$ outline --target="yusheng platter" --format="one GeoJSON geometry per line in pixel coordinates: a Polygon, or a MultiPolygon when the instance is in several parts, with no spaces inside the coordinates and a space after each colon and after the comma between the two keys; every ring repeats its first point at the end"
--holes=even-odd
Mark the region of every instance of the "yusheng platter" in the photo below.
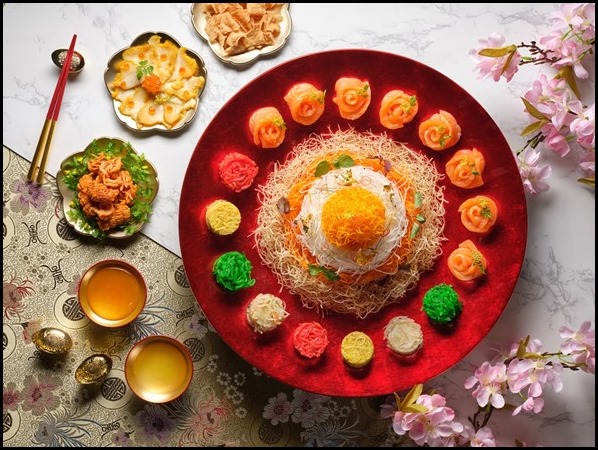
{"type": "Polygon", "coordinates": [[[144,132],[148,131],[169,132],[180,130],[192,121],[197,111],[207,78],[207,72],[203,59],[196,53],[180,44],[174,37],[162,32],[146,32],[135,38],[129,47],[119,50],[108,61],[104,76],[105,85],[113,99],[114,110],[119,120],[130,129],[144,132]]]}
{"type": "Polygon", "coordinates": [[[526,243],[527,226],[525,198],[516,164],[503,134],[485,110],[462,88],[432,68],[398,55],[370,50],[337,50],[304,56],[279,65],[250,82],[221,109],[200,138],[185,176],[181,197],[179,227],[184,267],[197,300],[215,329],[238,354],[266,374],[295,387],[326,395],[365,396],[385,394],[427,381],[455,365],[484,338],[500,316],[513,291],[521,269],[526,243]],[[424,345],[410,358],[397,357],[384,340],[384,328],[397,316],[406,316],[421,326],[424,345]],[[285,302],[287,315],[273,331],[257,334],[247,321],[247,308],[258,294],[272,294],[285,302]],[[311,84],[323,94],[321,115],[308,125],[296,121],[285,98],[294,85],[311,84]],[[252,267],[248,283],[233,291],[223,287],[214,274],[214,264],[224,254],[234,252],[244,255],[252,267]],[[441,325],[442,317],[432,321],[422,307],[423,297],[433,288],[451,286],[463,308],[457,318],[441,325]],[[221,181],[220,165],[233,152],[254,161],[258,171],[249,188],[231,189],[221,181]],[[319,358],[301,357],[294,344],[294,333],[302,324],[316,322],[327,331],[328,344],[319,358]],[[218,235],[206,225],[206,209],[218,199],[236,205],[242,217],[237,229],[228,235],[218,235]],[[343,338],[355,331],[365,333],[373,342],[373,358],[360,370],[351,369],[340,354],[343,338]],[[416,113],[398,129],[385,126],[380,113],[386,95],[399,89],[408,95],[406,110],[416,105],[416,113]],[[268,148],[255,143],[249,126],[276,110],[284,124],[282,141],[268,148]],[[481,166],[470,153],[457,160],[482,178],[484,183],[467,188],[455,185],[447,175],[450,160],[458,151],[475,149],[485,157],[481,166]],[[370,99],[362,110],[352,116],[333,101],[346,79],[362,80],[361,93],[370,99]],[[467,202],[477,202],[474,220],[486,221],[486,215],[497,215],[492,228],[480,233],[467,228],[460,218],[469,214],[458,210],[467,202]],[[463,253],[470,256],[477,278],[466,282],[468,276],[453,275],[463,253]],[[433,123],[435,131],[453,127],[455,120],[461,130],[423,138],[437,142],[424,145],[419,128],[433,123]],[[345,211],[368,219],[366,225],[330,220],[345,211]],[[498,210],[487,209],[491,200],[498,210]],[[452,119],[446,121],[443,112],[448,112],[452,119]],[[238,124],[231,133],[230,123],[238,124]]]}

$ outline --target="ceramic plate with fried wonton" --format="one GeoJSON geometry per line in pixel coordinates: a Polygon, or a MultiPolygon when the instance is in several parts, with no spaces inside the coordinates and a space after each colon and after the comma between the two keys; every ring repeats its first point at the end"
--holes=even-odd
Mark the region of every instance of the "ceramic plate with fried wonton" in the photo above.
{"type": "Polygon", "coordinates": [[[119,51],[110,58],[104,76],[106,86],[113,99],[115,112],[120,121],[130,128],[137,131],[158,131],[167,132],[179,130],[191,122],[195,115],[207,80],[207,73],[203,59],[196,53],[183,46],[170,35],[160,32],[146,32],[135,39],[130,46],[119,51]]]}
{"type": "Polygon", "coordinates": [[[260,57],[272,54],[280,50],[284,46],[291,31],[291,20],[289,10],[289,3],[193,3],[191,9],[192,23],[198,33],[208,44],[217,57],[223,62],[238,66],[245,65],[254,61],[260,57]]]}
{"type": "Polygon", "coordinates": [[[152,210],[152,204],[157,194],[159,185],[156,169],[143,155],[136,152],[129,142],[116,138],[101,137],[92,141],[85,149],[66,158],[62,163],[56,177],[58,189],[63,198],[62,204],[65,220],[80,234],[102,240],[106,238],[117,239],[127,238],[138,232],[149,221],[152,210]]]}

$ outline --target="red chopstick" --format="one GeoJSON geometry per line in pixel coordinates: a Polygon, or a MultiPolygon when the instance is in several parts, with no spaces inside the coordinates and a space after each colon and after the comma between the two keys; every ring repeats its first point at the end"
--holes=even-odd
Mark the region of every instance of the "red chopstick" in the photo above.
{"type": "Polygon", "coordinates": [[[74,51],[77,35],[74,34],[64,62],[59,77],[49,108],[36,150],[28,174],[28,179],[31,181],[35,180],[40,184],[43,182],[47,160],[63,97],[66,84],[74,51]],[[41,157],[41,162],[38,163],[41,157]]]}
{"type": "Polygon", "coordinates": [[[77,37],[76,33],[73,37],[64,62],[60,75],[57,87],[53,96],[52,101],[50,105],[50,110],[52,110],[52,120],[57,121],[67,80],[74,51],[74,50],[77,37]]]}

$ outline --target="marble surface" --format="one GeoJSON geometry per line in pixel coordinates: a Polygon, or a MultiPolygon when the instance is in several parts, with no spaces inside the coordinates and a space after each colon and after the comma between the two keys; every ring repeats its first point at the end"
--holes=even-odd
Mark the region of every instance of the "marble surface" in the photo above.
{"type": "MultiPolygon", "coordinates": [[[[526,121],[519,98],[542,68],[528,67],[509,84],[477,79],[467,52],[492,32],[501,32],[511,42],[529,41],[549,30],[548,17],[557,4],[343,4],[290,4],[293,30],[285,47],[277,54],[238,70],[219,61],[191,25],[190,3],[161,3],[149,5],[119,4],[8,4],[3,9],[3,143],[27,159],[32,157],[59,72],[49,58],[54,49],[67,47],[74,32],[78,35],[77,50],[86,57],[86,69],[68,82],[47,171],[54,175],[64,157],[83,149],[94,137],[107,136],[127,139],[159,168],[161,186],[151,223],[143,230],[148,236],[180,257],[177,222],[179,195],[186,167],[197,142],[208,123],[230,97],[255,77],[283,61],[322,50],[349,48],[369,48],[391,52],[413,58],[440,71],[467,90],[492,116],[513,148],[523,145],[519,134],[526,121]],[[141,135],[130,132],[117,120],[102,77],[106,63],[113,54],[147,31],[164,31],[205,58],[209,78],[195,120],[181,132],[174,135],[141,135]]],[[[511,302],[489,335],[462,363],[429,383],[445,390],[450,403],[464,415],[473,413],[474,401],[461,385],[474,368],[489,356],[492,346],[504,346],[529,334],[543,341],[546,351],[559,347],[558,328],[564,324],[576,329],[583,320],[595,320],[595,193],[575,182],[579,175],[573,161],[553,159],[552,189],[537,197],[528,197],[528,242],[523,270],[511,302]]],[[[532,417],[512,417],[507,412],[496,413],[491,422],[499,439],[510,445],[514,438],[544,445],[595,446],[595,377],[582,373],[565,373],[562,393],[547,392],[545,411],[532,417]]],[[[584,89],[594,98],[594,68],[584,89]]]]}

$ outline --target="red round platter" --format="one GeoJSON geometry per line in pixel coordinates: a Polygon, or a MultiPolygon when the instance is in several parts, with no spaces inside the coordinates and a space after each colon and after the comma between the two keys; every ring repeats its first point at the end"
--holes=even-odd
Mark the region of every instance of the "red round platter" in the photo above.
{"type": "Polygon", "coordinates": [[[179,214],[179,231],[183,263],[192,289],[202,310],[222,339],[245,360],[267,375],[294,387],[323,395],[363,397],[388,394],[425,382],[449,369],[464,357],[484,338],[501,315],[513,292],[522,267],[527,238],[527,218],[525,197],[516,162],[504,137],[494,121],[478,102],[462,88],[438,71],[411,59],[379,51],[350,49],[315,53],[282,63],[251,81],[227,102],[207,127],[194,150],[182,186],[179,214]],[[444,165],[457,149],[476,147],[486,159],[483,187],[464,189],[453,186],[446,177],[441,181],[446,202],[443,254],[437,259],[433,269],[422,274],[419,285],[399,302],[361,320],[346,314],[322,313],[302,307],[299,299],[280,286],[275,276],[261,261],[253,237],[259,206],[255,188],[264,183],[276,162],[282,163],[293,147],[314,133],[324,133],[341,128],[384,133],[393,140],[406,143],[414,150],[432,158],[438,171],[444,174],[444,165]],[[453,285],[465,307],[454,327],[440,328],[432,324],[421,310],[422,298],[426,291],[441,282],[453,285]],[[326,92],[325,113],[313,126],[304,126],[293,121],[283,97],[294,83],[309,82],[326,92]],[[396,315],[407,315],[420,324],[424,334],[424,346],[413,359],[400,359],[392,354],[383,341],[383,328],[396,315]],[[254,286],[234,293],[225,292],[213,281],[212,266],[217,257],[228,251],[243,251],[253,266],[254,286]],[[356,121],[342,120],[333,101],[335,80],[346,75],[369,81],[373,99],[366,113],[356,121]],[[417,135],[418,124],[440,109],[452,112],[462,129],[462,137],[455,147],[439,152],[424,148],[417,135]],[[258,335],[246,324],[245,313],[248,304],[258,293],[271,293],[284,299],[290,316],[271,334],[258,335]],[[264,106],[275,106],[283,114],[287,127],[285,142],[277,149],[263,149],[253,144],[247,122],[253,111],[264,106]],[[479,194],[491,196],[497,202],[500,214],[497,225],[489,235],[481,237],[465,230],[457,210],[462,201],[479,194]],[[388,130],[380,125],[378,111],[382,96],[391,89],[402,89],[418,97],[419,110],[413,122],[398,130],[388,130]],[[471,239],[488,260],[487,275],[476,282],[461,283],[448,270],[445,259],[465,239],[471,239]],[[239,193],[232,192],[219,181],[218,164],[226,154],[233,151],[245,154],[258,163],[259,172],[251,188],[239,193]],[[298,323],[318,320],[328,331],[330,344],[319,361],[307,361],[294,351],[292,337],[298,323]],[[340,344],[344,335],[356,330],[366,332],[374,341],[375,357],[367,368],[356,371],[348,369],[341,359],[340,344]],[[215,199],[225,199],[235,204],[242,212],[241,226],[232,236],[217,236],[209,232],[205,223],[205,209],[215,199]]]}

